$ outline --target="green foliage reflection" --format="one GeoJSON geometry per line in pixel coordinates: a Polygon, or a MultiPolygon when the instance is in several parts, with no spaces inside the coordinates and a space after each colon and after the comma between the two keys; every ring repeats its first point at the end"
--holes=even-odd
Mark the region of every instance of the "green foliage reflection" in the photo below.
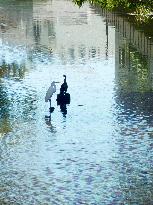
{"type": "Polygon", "coordinates": [[[120,47],[119,52],[119,72],[118,70],[119,79],[118,84],[119,82],[119,87],[123,90],[129,92],[145,92],[150,91],[152,90],[151,86],[150,77],[150,71],[147,59],[138,52],[137,52],[133,46],[129,44],[129,45],[126,46],[126,48],[120,47]]]}
{"type": "MultiPolygon", "coordinates": [[[[136,20],[140,23],[147,22],[147,20],[151,18],[153,10],[153,1],[151,0],[147,1],[141,0],[132,1],[134,0],[88,0],[89,3],[93,4],[97,4],[104,8],[111,10],[118,10],[123,11],[129,13],[130,13],[135,16],[136,20]]],[[[88,1],[86,0],[74,0],[74,1],[79,7],[82,6],[85,1],[88,1]]]]}

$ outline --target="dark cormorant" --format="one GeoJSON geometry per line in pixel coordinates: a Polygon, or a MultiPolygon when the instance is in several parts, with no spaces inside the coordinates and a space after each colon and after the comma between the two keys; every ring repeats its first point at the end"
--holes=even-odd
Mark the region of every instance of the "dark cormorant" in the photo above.
{"type": "Polygon", "coordinates": [[[62,109],[64,109],[64,104],[67,105],[65,104],[70,104],[70,95],[71,94],[67,93],[68,86],[66,80],[66,75],[63,75],[64,79],[64,83],[61,85],[60,92],[57,96],[57,100],[56,98],[57,102],[57,105],[62,105],[62,109]]]}
{"type": "Polygon", "coordinates": [[[68,86],[66,80],[66,75],[63,75],[64,78],[64,82],[61,86],[60,90],[60,94],[65,94],[67,91],[68,86]]]}

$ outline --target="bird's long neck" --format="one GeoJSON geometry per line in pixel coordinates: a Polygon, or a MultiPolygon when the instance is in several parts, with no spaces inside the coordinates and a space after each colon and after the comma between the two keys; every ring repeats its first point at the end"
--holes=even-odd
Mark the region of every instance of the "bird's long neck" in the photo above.
{"type": "Polygon", "coordinates": [[[64,83],[66,83],[66,76],[64,76],[64,83]]]}

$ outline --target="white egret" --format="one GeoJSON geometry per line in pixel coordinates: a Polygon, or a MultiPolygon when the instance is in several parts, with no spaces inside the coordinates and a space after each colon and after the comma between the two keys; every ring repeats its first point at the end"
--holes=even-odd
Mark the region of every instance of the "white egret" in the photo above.
{"type": "Polygon", "coordinates": [[[50,112],[53,112],[54,108],[52,107],[51,106],[51,98],[56,91],[56,87],[55,83],[59,83],[54,81],[51,83],[51,85],[48,89],[46,93],[45,100],[45,102],[48,102],[49,100],[50,104],[50,112]]]}
{"type": "Polygon", "coordinates": [[[54,80],[51,84],[51,85],[48,89],[46,93],[45,100],[45,102],[48,102],[51,98],[54,92],[55,94],[56,90],[56,87],[55,82],[54,80]]]}

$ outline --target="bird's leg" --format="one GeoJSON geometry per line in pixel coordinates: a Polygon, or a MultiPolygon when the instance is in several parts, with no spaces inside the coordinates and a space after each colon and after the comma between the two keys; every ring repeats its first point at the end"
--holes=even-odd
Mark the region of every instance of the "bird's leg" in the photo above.
{"type": "Polygon", "coordinates": [[[51,99],[49,99],[50,105],[50,110],[51,108],[51,99]]]}
{"type": "Polygon", "coordinates": [[[49,99],[50,103],[50,105],[49,112],[52,113],[53,112],[55,108],[53,107],[51,107],[51,99],[49,99]]]}

